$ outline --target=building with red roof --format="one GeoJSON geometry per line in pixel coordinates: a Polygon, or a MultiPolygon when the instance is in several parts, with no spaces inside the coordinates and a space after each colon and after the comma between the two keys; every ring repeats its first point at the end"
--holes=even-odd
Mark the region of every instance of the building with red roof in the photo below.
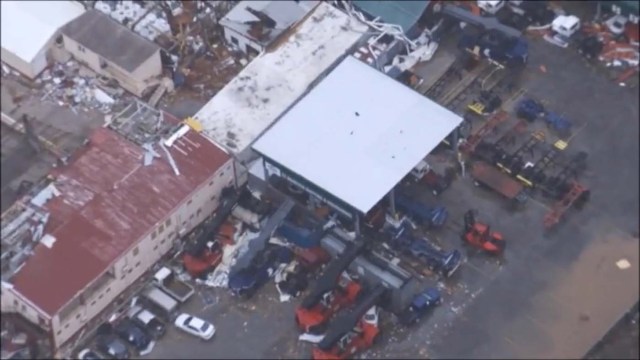
{"type": "Polygon", "coordinates": [[[215,211],[223,188],[234,185],[234,162],[226,152],[192,128],[166,113],[153,112],[148,108],[126,116],[128,130],[145,126],[131,126],[130,121],[156,121],[159,115],[165,127],[155,135],[122,132],[125,122],[96,130],[81,149],[64,165],[54,168],[49,177],[49,183],[36,194],[22,201],[21,209],[13,209],[13,225],[3,216],[3,248],[9,243],[19,244],[24,254],[17,250],[2,259],[8,266],[19,259],[9,277],[3,271],[2,310],[18,313],[50,333],[54,350],[82,331],[84,327],[169,251],[178,239],[215,211]]]}

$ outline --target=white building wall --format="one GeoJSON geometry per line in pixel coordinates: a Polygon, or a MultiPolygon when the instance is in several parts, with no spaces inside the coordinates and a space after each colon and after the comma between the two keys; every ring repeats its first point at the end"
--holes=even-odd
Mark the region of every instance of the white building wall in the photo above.
{"type": "Polygon", "coordinates": [[[178,207],[174,213],[160,223],[125,255],[116,261],[112,269],[113,278],[93,294],[88,296],[82,305],[64,319],[55,316],[52,322],[55,343],[57,347],[63,344],[77,332],[90,320],[98,315],[124,291],[146,272],[170,250],[179,236],[180,229],[184,229],[182,233],[187,233],[215,211],[219,204],[222,189],[232,184],[234,179],[233,168],[233,163],[230,158],[215,174],[178,207]]]}
{"type": "Polygon", "coordinates": [[[116,79],[122,87],[136,96],[141,97],[144,91],[150,84],[147,80],[154,76],[160,76],[162,73],[162,68],[159,50],[143,63],[132,74],[106,59],[102,59],[99,55],[84,47],[74,40],[63,34],[64,48],[78,61],[84,64],[95,72],[107,77],[116,79]],[[100,66],[102,61],[106,62],[107,66],[103,68],[100,66]]]}
{"type": "Polygon", "coordinates": [[[262,45],[248,38],[234,30],[224,26],[224,33],[225,39],[227,43],[238,48],[238,50],[242,51],[243,53],[247,53],[247,46],[249,46],[255,50],[255,51],[260,52],[264,49],[262,45]]]}

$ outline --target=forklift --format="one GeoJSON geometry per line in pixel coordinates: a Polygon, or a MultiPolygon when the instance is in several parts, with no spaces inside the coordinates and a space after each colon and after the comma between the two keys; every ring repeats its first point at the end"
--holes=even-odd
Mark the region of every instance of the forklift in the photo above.
{"type": "Polygon", "coordinates": [[[361,287],[357,282],[345,275],[344,272],[351,263],[364,250],[364,242],[351,243],[341,255],[330,263],[315,283],[311,291],[298,307],[295,313],[295,317],[296,323],[300,330],[306,333],[317,334],[324,332],[327,324],[331,317],[341,309],[354,303],[361,292],[361,287]]]}
{"type": "Polygon", "coordinates": [[[378,326],[378,314],[377,305],[383,298],[388,290],[382,285],[377,285],[373,290],[362,297],[353,308],[348,311],[340,313],[331,324],[327,332],[323,338],[312,351],[313,359],[349,359],[354,357],[359,352],[369,349],[372,345],[376,343],[380,335],[380,330],[378,326]]]}
{"type": "Polygon", "coordinates": [[[465,242],[492,255],[501,255],[504,251],[506,247],[506,243],[501,233],[497,232],[492,232],[489,225],[477,222],[475,216],[475,212],[472,210],[468,210],[464,216],[464,233],[462,237],[465,242]]]}

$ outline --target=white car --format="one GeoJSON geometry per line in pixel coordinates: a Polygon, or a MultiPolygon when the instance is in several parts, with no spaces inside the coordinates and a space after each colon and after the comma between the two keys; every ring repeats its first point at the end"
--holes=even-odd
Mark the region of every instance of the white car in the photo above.
{"type": "Polygon", "coordinates": [[[175,326],[182,330],[195,336],[197,336],[205,340],[209,340],[214,336],[215,332],[215,327],[210,323],[206,321],[191,315],[184,313],[178,316],[174,322],[175,326]]]}

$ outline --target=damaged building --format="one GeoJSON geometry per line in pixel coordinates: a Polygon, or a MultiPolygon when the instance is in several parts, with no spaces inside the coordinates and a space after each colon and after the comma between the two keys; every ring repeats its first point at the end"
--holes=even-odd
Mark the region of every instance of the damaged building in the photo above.
{"type": "Polygon", "coordinates": [[[293,104],[342,58],[353,51],[360,43],[368,27],[327,3],[319,3],[304,21],[284,35],[288,38],[272,51],[264,52],[250,63],[232,80],[195,114],[194,118],[202,124],[203,134],[225,148],[243,163],[252,158],[250,145],[267,129],[293,104]]]}
{"type": "Polygon", "coordinates": [[[237,49],[251,56],[257,55],[273,42],[289,28],[293,26],[301,20],[317,5],[318,1],[242,1],[220,20],[220,24],[223,28],[226,41],[237,49]]]}
{"type": "Polygon", "coordinates": [[[61,28],[63,46],[73,57],[100,75],[117,80],[120,86],[138,97],[142,97],[150,93],[153,88],[160,84],[162,75],[162,66],[159,46],[135,33],[98,10],[90,10],[61,28]]]}
{"type": "Polygon", "coordinates": [[[217,208],[222,190],[233,185],[233,164],[229,155],[189,126],[168,114],[156,111],[140,103],[135,103],[114,119],[108,127],[97,129],[66,165],[54,169],[44,183],[2,215],[2,313],[18,314],[46,332],[53,352],[61,351],[105,319],[111,305],[175,245],[177,240],[192,229],[217,208]]]}
{"type": "Polygon", "coordinates": [[[60,47],[58,35],[61,27],[85,13],[84,7],[77,1],[2,1],[1,6],[2,62],[16,70],[29,79],[35,79],[53,60],[57,58],[56,53],[60,47]]]}

